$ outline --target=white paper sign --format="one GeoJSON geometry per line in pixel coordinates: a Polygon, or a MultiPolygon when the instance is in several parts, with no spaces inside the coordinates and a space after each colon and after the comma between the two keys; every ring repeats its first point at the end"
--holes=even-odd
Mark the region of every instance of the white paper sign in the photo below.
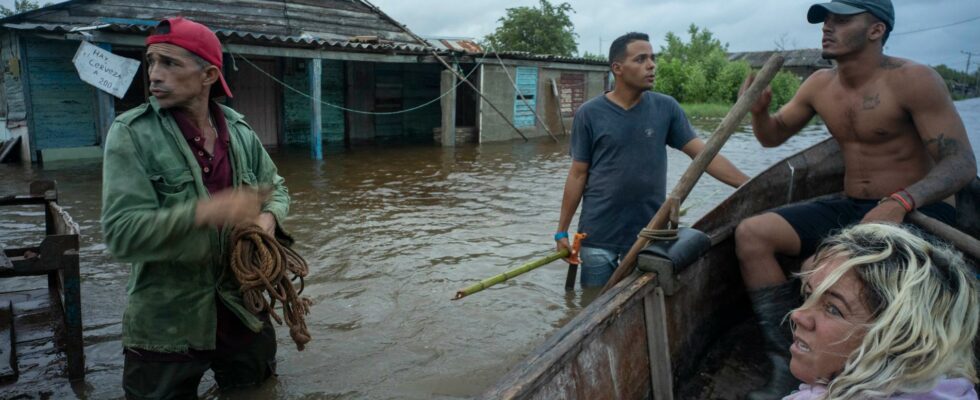
{"type": "Polygon", "coordinates": [[[140,61],[119,56],[83,40],[73,59],[74,64],[81,80],[121,99],[125,94],[139,69],[140,61]]]}

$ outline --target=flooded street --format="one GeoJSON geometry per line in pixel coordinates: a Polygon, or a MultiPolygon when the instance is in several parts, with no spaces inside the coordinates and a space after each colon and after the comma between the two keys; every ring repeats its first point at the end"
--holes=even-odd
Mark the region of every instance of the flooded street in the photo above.
{"type": "MultiPolygon", "coordinates": [[[[321,162],[310,161],[307,149],[283,149],[272,154],[292,194],[291,212],[284,226],[297,238],[297,249],[309,262],[311,270],[304,292],[316,302],[307,320],[313,339],[304,352],[297,352],[285,328],[279,327],[278,377],[259,388],[222,396],[228,398],[407,399],[462,398],[480,393],[584,306],[580,290],[568,295],[563,289],[567,265],[557,262],[456,303],[449,300],[458,288],[550,253],[569,158],[567,137],[557,144],[545,138],[527,143],[518,141],[453,149],[425,146],[329,151],[321,162]]],[[[20,381],[0,387],[0,398],[26,393],[32,398],[122,398],[121,322],[130,267],[114,261],[106,251],[99,228],[101,164],[36,167],[0,165],[0,195],[26,193],[28,182],[35,179],[57,179],[62,203],[82,229],[81,273],[86,370],[86,382],[72,386],[62,374],[62,364],[44,360],[20,359],[20,381]]],[[[763,149],[749,132],[736,133],[721,152],[752,176],[776,161],[828,137],[822,125],[812,125],[778,149],[763,149]]],[[[38,208],[0,208],[0,244],[12,248],[40,240],[44,213],[38,208]]],[[[687,200],[691,208],[684,220],[690,223],[733,191],[707,175],[687,200]]],[[[980,130],[980,100],[959,103],[976,147],[980,130]]],[[[670,150],[668,191],[691,161],[682,152],[670,150]]],[[[0,291],[42,287],[45,279],[0,280],[0,291]]],[[[206,377],[201,393],[214,398],[213,379],[206,377]]],[[[697,124],[703,135],[714,129],[717,120],[697,124]]]]}

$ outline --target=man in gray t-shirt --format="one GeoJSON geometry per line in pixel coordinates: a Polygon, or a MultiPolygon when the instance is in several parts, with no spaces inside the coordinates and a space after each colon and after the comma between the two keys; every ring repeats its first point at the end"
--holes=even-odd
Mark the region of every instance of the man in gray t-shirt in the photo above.
{"type": "MultiPolygon", "coordinates": [[[[555,238],[559,250],[569,247],[567,230],[580,201],[583,205],[578,231],[586,234],[580,253],[582,271],[581,281],[582,287],[600,287],[604,285],[641,230],[655,214],[665,199],[667,159],[665,145],[681,150],[694,159],[706,145],[696,136],[679,104],[671,97],[650,91],[654,86],[655,67],[653,51],[646,34],[630,33],[616,39],[610,47],[610,61],[616,84],[614,90],[584,103],[575,114],[571,144],[572,165],[565,185],[558,228],[555,238]]],[[[749,178],[722,156],[717,156],[708,166],[707,173],[736,188],[749,178]]]]}

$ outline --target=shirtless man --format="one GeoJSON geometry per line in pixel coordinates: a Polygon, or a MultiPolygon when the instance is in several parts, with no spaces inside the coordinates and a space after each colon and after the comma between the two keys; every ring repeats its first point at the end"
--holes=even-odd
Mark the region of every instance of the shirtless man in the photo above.
{"type": "Polygon", "coordinates": [[[765,92],[752,109],[752,125],[757,138],[764,147],[778,146],[802,129],[814,115],[820,115],[831,134],[839,142],[845,165],[844,197],[777,209],[745,220],[736,228],[735,241],[743,278],[767,345],[767,354],[774,365],[769,385],[750,395],[750,399],[780,398],[796,387],[796,383],[788,369],[788,351],[793,340],[784,318],[799,301],[799,293],[787,279],[774,255],[809,256],[823,237],[833,231],[854,223],[874,221],[902,222],[907,214],[915,209],[947,223],[954,223],[955,209],[943,201],[973,180],[977,173],[976,162],[961,119],[956,111],[943,80],[933,69],[917,63],[883,54],[883,46],[894,26],[894,10],[890,0],[834,0],[811,6],[807,16],[809,23],[823,23],[822,57],[836,61],[836,68],[816,72],[804,82],[792,100],[772,116],[767,112],[772,92],[765,92]]]}

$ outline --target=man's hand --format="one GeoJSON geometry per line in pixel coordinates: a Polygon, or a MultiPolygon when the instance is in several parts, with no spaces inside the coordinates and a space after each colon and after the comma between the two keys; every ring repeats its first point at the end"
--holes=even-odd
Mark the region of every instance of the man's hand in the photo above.
{"type": "MultiPolygon", "coordinates": [[[[772,99],[772,91],[770,86],[767,86],[760,95],[756,101],[752,106],[750,110],[752,114],[756,115],[764,113],[767,113],[772,99]]],[[[750,73],[746,78],[740,88],[738,95],[741,97],[754,81],[755,77],[755,73],[750,73]]]]}
{"type": "Polygon", "coordinates": [[[904,219],[907,213],[905,209],[898,201],[889,199],[882,202],[868,212],[861,221],[861,223],[884,222],[901,223],[904,219]]]}
{"type": "Polygon", "coordinates": [[[254,223],[258,226],[265,232],[271,236],[275,236],[276,220],[272,213],[266,212],[262,212],[256,219],[254,223]]]}
{"type": "Polygon", "coordinates": [[[566,262],[570,264],[576,264],[573,260],[576,255],[569,242],[569,240],[567,237],[556,241],[556,251],[560,252],[567,249],[569,252],[569,257],[562,259],[566,262]]]}
{"type": "Polygon", "coordinates": [[[262,205],[267,200],[271,193],[271,188],[259,188],[244,187],[233,189],[227,189],[215,194],[209,199],[203,199],[198,202],[195,215],[195,225],[216,227],[231,226],[246,223],[254,223],[259,217],[262,205]]]}

